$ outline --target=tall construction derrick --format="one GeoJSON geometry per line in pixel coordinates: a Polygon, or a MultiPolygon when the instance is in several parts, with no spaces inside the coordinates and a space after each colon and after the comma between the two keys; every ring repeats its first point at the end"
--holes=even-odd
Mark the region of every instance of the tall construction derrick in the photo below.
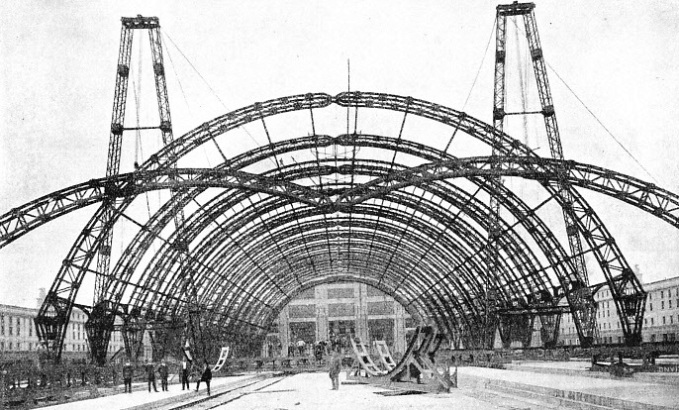
{"type": "MultiPolygon", "coordinates": [[[[497,285],[499,249],[498,245],[500,209],[499,202],[493,193],[490,198],[487,229],[488,237],[486,260],[485,295],[483,310],[484,314],[482,328],[479,334],[481,348],[493,349],[495,335],[499,322],[498,316],[497,285]]],[[[499,12],[496,24],[496,53],[494,83],[493,127],[486,130],[490,134],[491,146],[491,156],[493,160],[491,166],[491,174],[489,181],[492,188],[491,192],[499,192],[502,184],[500,173],[501,165],[498,159],[498,144],[503,131],[503,124],[505,101],[505,68],[504,64],[505,46],[505,29],[506,23],[505,19],[500,19],[499,12]]]]}
{"type": "MultiPolygon", "coordinates": [[[[504,116],[512,114],[527,115],[532,112],[507,113],[505,109],[506,93],[505,85],[506,29],[507,17],[523,17],[524,25],[538,90],[541,107],[540,113],[543,115],[552,158],[560,160],[564,159],[559,131],[534,13],[535,3],[515,3],[508,5],[499,5],[497,9],[495,77],[495,91],[493,115],[494,127],[497,133],[503,133],[504,116]]],[[[589,289],[588,276],[577,225],[572,209],[573,198],[571,193],[572,187],[565,178],[566,172],[562,165],[556,185],[558,194],[566,205],[562,206],[562,211],[571,253],[571,259],[575,268],[577,277],[567,283],[562,283],[578,333],[581,344],[584,348],[593,344],[596,324],[595,317],[596,307],[591,290],[589,289]]]]}
{"type": "MultiPolygon", "coordinates": [[[[163,144],[167,146],[173,142],[172,124],[165,75],[159,21],[157,17],[144,17],[139,15],[132,18],[122,18],[121,37],[116,78],[116,83],[109,144],[106,177],[114,177],[119,173],[123,133],[127,131],[157,129],[161,131],[163,144]],[[124,125],[127,99],[133,36],[135,30],[148,30],[159,116],[159,125],[129,128],[124,125]]],[[[119,311],[118,301],[106,300],[106,290],[114,279],[109,276],[113,229],[110,229],[103,239],[97,254],[97,265],[93,306],[85,326],[93,359],[100,364],[105,363],[107,350],[116,315],[119,311]]],[[[110,221],[114,221],[116,216],[113,210],[116,204],[116,195],[111,195],[109,199],[103,203],[105,218],[110,221]]],[[[179,233],[184,220],[183,209],[174,214],[175,227],[179,233]]],[[[177,246],[186,249],[178,233],[177,246]]],[[[180,264],[182,271],[185,265],[184,254],[181,255],[180,264]]],[[[131,318],[124,318],[124,323],[129,323],[131,318]]],[[[142,334],[145,329],[138,329],[142,334]]]]}

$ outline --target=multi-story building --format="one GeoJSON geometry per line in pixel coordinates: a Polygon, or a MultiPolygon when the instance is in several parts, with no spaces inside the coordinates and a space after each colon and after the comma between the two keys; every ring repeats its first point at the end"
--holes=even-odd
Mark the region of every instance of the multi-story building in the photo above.
{"type": "MultiPolygon", "coordinates": [[[[643,288],[648,294],[646,302],[642,335],[643,342],[650,342],[673,341],[679,340],[679,277],[643,284],[643,288]]],[[[617,310],[608,287],[604,287],[595,294],[595,300],[597,304],[597,323],[600,343],[623,343],[623,335],[617,310]]],[[[565,345],[575,345],[579,344],[577,333],[571,315],[566,315],[562,318],[560,332],[560,344],[565,345]]]]}
{"type": "MultiPolygon", "coordinates": [[[[0,305],[0,351],[2,355],[8,357],[25,355],[33,352],[37,353],[41,347],[34,324],[34,319],[38,313],[38,308],[27,308],[8,305],[0,305]]],[[[80,311],[74,310],[71,315],[70,321],[68,325],[62,354],[65,359],[87,358],[89,349],[84,325],[87,319],[86,315],[80,311]]]]}
{"type": "Polygon", "coordinates": [[[37,351],[39,344],[33,321],[38,310],[34,309],[5,305],[0,305],[0,352],[7,353],[12,352],[37,351]]]}
{"type": "MultiPolygon", "coordinates": [[[[34,320],[38,313],[39,308],[29,308],[7,305],[0,305],[0,358],[31,357],[38,357],[39,350],[42,348],[35,329],[34,320]]],[[[62,356],[64,360],[85,359],[90,358],[89,347],[85,326],[87,315],[75,308],[71,314],[64,341],[62,356]]],[[[125,347],[122,335],[119,331],[114,331],[111,336],[108,349],[109,357],[125,347]]],[[[148,334],[145,334],[143,345],[143,359],[151,358],[152,349],[148,334]]]]}
{"type": "Polygon", "coordinates": [[[268,337],[269,342],[264,345],[262,354],[266,355],[273,344],[280,343],[281,354],[286,357],[289,347],[294,347],[301,339],[307,345],[330,340],[333,335],[337,337],[348,336],[357,336],[366,342],[385,340],[393,353],[404,352],[409,331],[412,331],[415,326],[411,317],[399,303],[376,288],[361,283],[334,283],[316,286],[301,293],[283,309],[274,323],[268,337]]]}

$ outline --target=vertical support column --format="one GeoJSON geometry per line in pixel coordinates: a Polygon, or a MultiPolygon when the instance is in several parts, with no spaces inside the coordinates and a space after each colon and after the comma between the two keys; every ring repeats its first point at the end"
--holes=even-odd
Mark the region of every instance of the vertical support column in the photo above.
{"type": "Polygon", "coordinates": [[[141,354],[143,358],[143,337],[146,329],[145,324],[142,318],[138,316],[139,312],[133,311],[124,318],[122,332],[126,355],[130,360],[136,363],[139,359],[141,354]]]}
{"type": "Polygon", "coordinates": [[[368,316],[367,307],[367,285],[360,283],[358,286],[358,298],[356,298],[357,301],[355,306],[356,324],[356,335],[361,338],[362,341],[369,342],[368,316]]]}
{"type": "MultiPolygon", "coordinates": [[[[124,123],[129,79],[132,43],[133,43],[134,25],[129,23],[128,19],[122,18],[122,24],[120,45],[116,76],[116,80],[108,153],[106,176],[111,177],[119,174],[122,143],[122,137],[124,130],[124,123]]],[[[98,249],[97,262],[97,270],[99,274],[95,279],[95,295],[93,306],[104,300],[104,293],[109,281],[108,275],[110,266],[110,260],[113,231],[112,226],[98,249]]],[[[113,199],[109,199],[103,205],[105,209],[105,216],[108,221],[114,218],[112,211],[113,199]]]]}
{"type": "Polygon", "coordinates": [[[105,365],[109,341],[114,327],[115,315],[108,301],[103,301],[94,306],[88,315],[88,319],[84,326],[87,333],[91,356],[93,360],[97,365],[101,366],[105,365]]]}
{"type": "Polygon", "coordinates": [[[328,319],[326,291],[323,286],[316,286],[314,289],[314,301],[316,308],[317,315],[316,336],[316,341],[328,341],[329,339],[328,319]]]}
{"type": "Polygon", "coordinates": [[[535,321],[535,315],[530,315],[529,320],[527,326],[523,330],[523,336],[521,341],[522,345],[522,348],[526,348],[530,347],[532,341],[534,325],[535,321]]]}
{"type": "Polygon", "coordinates": [[[316,308],[316,340],[317,342],[329,340],[328,323],[327,310],[327,305],[322,304],[318,304],[318,299],[315,300],[317,301],[316,308]]]}
{"type": "Polygon", "coordinates": [[[50,291],[46,296],[40,309],[39,313],[34,320],[37,335],[46,348],[48,354],[48,358],[52,360],[56,363],[60,363],[61,354],[69,320],[70,310],[69,301],[56,295],[54,292],[50,291]]]}
{"type": "Polygon", "coordinates": [[[153,327],[147,330],[152,348],[153,361],[159,361],[169,355],[179,359],[181,358],[182,337],[182,331],[183,323],[178,321],[161,318],[157,318],[153,327]]]}
{"type": "Polygon", "coordinates": [[[529,347],[532,334],[532,330],[534,319],[534,315],[526,313],[527,314],[515,315],[505,315],[501,317],[500,324],[500,331],[502,342],[502,347],[506,349],[510,349],[512,342],[520,342],[523,347],[529,347]]]}
{"type": "Polygon", "coordinates": [[[405,317],[405,313],[404,309],[400,303],[395,302],[395,312],[394,341],[394,348],[396,352],[404,353],[406,348],[406,338],[405,317]]]}
{"type": "MultiPolygon", "coordinates": [[[[111,250],[113,235],[113,225],[109,229],[97,251],[97,264],[93,305],[94,317],[90,317],[86,326],[92,357],[94,361],[100,365],[104,364],[113,322],[102,313],[110,307],[105,295],[106,290],[111,281],[109,277],[111,250]]],[[[106,176],[111,177],[119,174],[123,131],[128,89],[132,44],[134,31],[124,21],[121,30],[120,46],[116,74],[116,81],[108,151],[106,176]]],[[[117,201],[111,198],[103,202],[105,220],[110,221],[114,220],[113,208],[117,201]]]]}
{"type": "Polygon", "coordinates": [[[279,315],[279,338],[282,348],[281,357],[288,357],[288,346],[290,345],[289,322],[289,307],[285,306],[281,311],[279,315]]]}
{"type": "Polygon", "coordinates": [[[540,315],[540,320],[541,324],[540,333],[544,348],[551,348],[556,347],[558,340],[559,330],[560,324],[561,314],[550,314],[548,315],[540,315]]]}
{"type": "Polygon", "coordinates": [[[498,264],[498,238],[500,234],[499,219],[500,208],[496,193],[500,190],[502,183],[500,175],[501,165],[498,156],[498,148],[503,130],[503,122],[505,114],[505,54],[506,16],[498,12],[496,19],[496,48],[494,85],[493,128],[488,130],[491,134],[492,154],[490,186],[492,187],[491,193],[487,228],[488,236],[488,242],[486,259],[485,296],[482,310],[485,316],[482,325],[481,344],[483,348],[492,349],[498,322],[497,307],[498,309],[497,277],[499,273],[498,264]]]}

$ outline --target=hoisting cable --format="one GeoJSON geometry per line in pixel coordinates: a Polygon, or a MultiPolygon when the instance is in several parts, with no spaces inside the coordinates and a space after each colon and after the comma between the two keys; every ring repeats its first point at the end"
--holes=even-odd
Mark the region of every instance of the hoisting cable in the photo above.
{"type": "MultiPolygon", "coordinates": [[[[131,75],[132,83],[132,88],[135,106],[135,150],[134,167],[136,172],[141,159],[144,160],[143,148],[140,125],[140,108],[141,104],[140,102],[142,87],[142,64],[143,60],[142,56],[143,48],[140,43],[139,47],[139,51],[137,67],[137,79],[135,82],[135,77],[131,75]]],[[[151,220],[152,215],[149,196],[149,192],[145,192],[144,194],[148,216],[151,220]]],[[[154,240],[153,245],[153,249],[156,253],[156,244],[154,240]]]]}
{"type": "MultiPolygon", "coordinates": [[[[478,68],[474,79],[468,93],[464,103],[460,111],[464,114],[464,111],[467,105],[478,79],[486,57],[495,30],[495,26],[497,22],[496,18],[493,23],[485,50],[478,68]]],[[[445,147],[443,151],[444,155],[448,151],[459,129],[459,122],[445,147]]]]}
{"type": "Polygon", "coordinates": [[[659,182],[657,180],[641,163],[614,135],[601,121],[573,90],[550,64],[546,62],[548,67],[564,85],[578,101],[592,116],[601,126],[626,153],[647,173],[656,184],[659,182]]]}
{"type": "MultiPolygon", "coordinates": [[[[183,87],[179,76],[174,64],[168,47],[163,47],[166,51],[167,56],[170,61],[171,65],[173,71],[182,95],[190,117],[194,117],[185,92],[183,87]]],[[[207,163],[210,168],[212,168],[212,166],[204,146],[201,144],[201,148],[204,155],[207,163]]],[[[217,144],[214,138],[212,140],[216,146],[217,144]]],[[[217,146],[218,150],[222,150],[217,146]]]]}
{"type": "MultiPolygon", "coordinates": [[[[188,58],[185,54],[172,39],[167,31],[163,30],[161,34],[166,37],[170,42],[177,50],[184,59],[195,72],[226,111],[230,111],[229,109],[219,96],[207,81],[188,58]]],[[[243,124],[237,128],[242,129],[257,146],[263,146],[253,136],[247,129],[243,124]]],[[[269,160],[276,165],[277,165],[272,158],[268,157],[269,160]]],[[[214,140],[214,136],[212,139],[214,140]]]]}
{"type": "MultiPolygon", "coordinates": [[[[529,59],[525,58],[521,58],[521,51],[518,45],[520,44],[519,37],[519,27],[516,22],[517,18],[516,17],[512,19],[512,21],[515,27],[515,42],[517,45],[516,49],[518,60],[517,58],[517,63],[519,75],[519,82],[521,101],[521,106],[522,112],[527,113],[527,96],[526,92],[527,72],[528,71],[527,66],[529,59]]],[[[528,139],[528,124],[526,115],[522,115],[523,129],[523,141],[526,146],[529,146],[528,139]]]]}
{"type": "Polygon", "coordinates": [[[478,68],[474,79],[467,96],[461,110],[463,113],[471,96],[473,90],[476,84],[478,79],[489,48],[495,29],[497,23],[497,19],[495,19],[491,28],[490,36],[489,36],[488,40],[481,62],[478,68]]]}

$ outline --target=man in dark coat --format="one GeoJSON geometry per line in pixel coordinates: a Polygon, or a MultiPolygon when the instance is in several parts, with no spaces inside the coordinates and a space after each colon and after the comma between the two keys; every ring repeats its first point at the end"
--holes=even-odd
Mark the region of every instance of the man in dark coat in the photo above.
{"type": "Polygon", "coordinates": [[[131,383],[133,375],[133,369],[129,361],[128,360],[123,367],[123,374],[125,390],[126,393],[131,393],[131,383]]]}
{"type": "Polygon", "coordinates": [[[148,383],[148,389],[150,393],[151,391],[151,386],[153,386],[154,392],[158,392],[155,379],[155,369],[153,365],[150,361],[147,360],[146,368],[148,383]]]}
{"type": "Polygon", "coordinates": [[[212,373],[208,362],[205,359],[204,366],[204,370],[200,378],[197,383],[196,387],[196,391],[200,390],[199,389],[200,383],[202,380],[207,386],[207,391],[209,396],[210,394],[210,382],[212,378],[212,373]]]}
{"type": "Polygon", "coordinates": [[[185,357],[182,361],[181,375],[182,383],[182,389],[183,391],[186,386],[186,390],[190,390],[189,385],[189,375],[190,365],[187,361],[185,357]]]}
{"type": "Polygon", "coordinates": [[[341,354],[337,350],[333,350],[329,365],[329,376],[332,382],[332,390],[339,390],[339,374],[341,370],[342,366],[341,361],[341,354]]]}
{"type": "Polygon", "coordinates": [[[161,381],[161,390],[164,391],[168,391],[168,368],[165,362],[163,361],[162,361],[160,367],[159,365],[158,371],[161,381]]]}

